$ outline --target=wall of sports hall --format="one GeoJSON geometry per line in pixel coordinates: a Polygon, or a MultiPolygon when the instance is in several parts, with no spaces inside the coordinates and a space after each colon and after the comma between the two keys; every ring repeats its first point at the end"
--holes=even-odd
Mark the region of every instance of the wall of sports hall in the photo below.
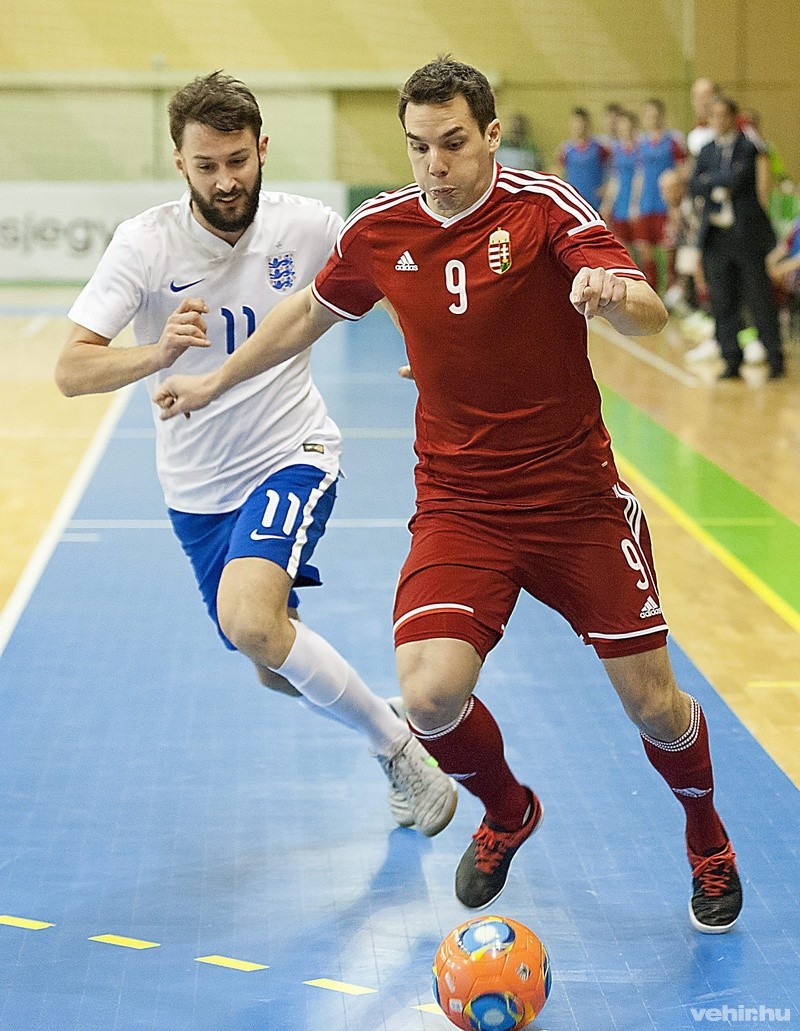
{"type": "MultiPolygon", "coordinates": [[[[687,131],[693,122],[688,92],[694,76],[710,76],[747,107],[760,111],[764,133],[778,148],[795,183],[800,179],[800,74],[800,4],[795,0],[497,0],[394,0],[301,0],[284,5],[248,0],[226,5],[210,0],[143,0],[127,5],[101,0],[0,0],[0,448],[0,611],[12,596],[109,404],[108,395],[63,400],[52,384],[52,366],[64,337],[67,311],[80,279],[89,275],[110,228],[106,193],[124,191],[129,215],[158,201],[156,186],[180,193],[165,121],[168,95],[195,74],[221,68],[249,82],[262,103],[270,144],[266,178],[296,184],[344,184],[349,188],[401,185],[410,179],[395,107],[397,89],[412,70],[443,51],[483,68],[496,86],[501,119],[516,111],[529,116],[535,142],[550,164],[558,143],[566,137],[569,108],[582,103],[598,117],[609,100],[638,108],[651,95],[665,99],[670,124],[687,131]],[[39,291],[45,281],[63,292],[43,300],[39,291]]],[[[707,578],[708,546],[675,534],[674,540],[690,579],[673,609],[683,619],[674,636],[700,628],[692,656],[786,771],[800,784],[800,683],[797,679],[797,611],[788,620],[756,599],[712,643],[694,596],[707,578]],[[749,633],[754,661],[783,663],[767,686],[748,687],[758,674],[732,664],[740,641],[749,633]]],[[[750,393],[737,411],[709,390],[688,391],[685,405],[673,393],[667,406],[663,379],[645,384],[647,409],[692,446],[697,418],[714,439],[738,452],[727,466],[750,490],[771,489],[765,496],[796,526],[798,495],[775,474],[772,452],[758,445],[773,424],[797,441],[796,406],[770,411],[773,395],[750,393]]],[[[611,388],[621,392],[626,366],[617,353],[607,367],[611,388]]],[[[725,569],[731,597],[743,598],[749,582],[725,569]]],[[[788,482],[796,484],[796,461],[783,457],[788,482]]],[[[660,558],[663,579],[677,583],[660,558]]]]}
{"type": "Polygon", "coordinates": [[[618,0],[614,4],[596,0],[463,0],[455,5],[439,0],[303,0],[280,6],[250,0],[224,6],[210,0],[150,0],[124,5],[97,0],[4,0],[0,8],[0,180],[60,179],[77,180],[164,178],[171,174],[171,147],[165,127],[164,108],[168,93],[194,73],[221,67],[248,80],[263,101],[267,128],[271,136],[270,175],[278,179],[335,179],[351,184],[404,183],[409,177],[394,112],[395,89],[412,69],[447,51],[490,72],[498,90],[500,115],[519,110],[529,116],[536,142],[549,162],[566,131],[568,110],[580,102],[598,115],[607,100],[637,107],[651,94],[664,98],[672,125],[690,129],[689,85],[694,75],[710,75],[744,105],[760,111],[766,136],[777,143],[795,180],[800,173],[800,135],[795,131],[800,91],[796,60],[800,47],[800,5],[790,0],[618,0]]]}

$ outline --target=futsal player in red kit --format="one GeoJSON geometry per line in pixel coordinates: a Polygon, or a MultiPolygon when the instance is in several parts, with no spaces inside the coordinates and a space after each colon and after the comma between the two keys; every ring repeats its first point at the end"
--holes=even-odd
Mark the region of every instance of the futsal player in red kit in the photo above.
{"type": "Polygon", "coordinates": [[[281,302],[218,371],[201,377],[170,376],[156,397],[163,419],[203,407],[235,384],[300,353],[340,319],[360,319],[383,297],[393,305],[419,392],[416,416],[417,494],[411,545],[395,598],[395,638],[398,670],[410,727],[441,766],[485,805],[485,816],[456,869],[456,895],[469,908],[487,907],[503,890],[512,856],[541,823],[542,805],[532,790],[519,782],[505,761],[502,734],[486,706],[472,694],[484,659],[499,640],[521,589],[560,612],[601,659],[626,711],[642,736],[645,753],[685,809],[688,855],[694,876],[689,915],[696,930],[726,932],[738,917],[742,899],[732,846],[713,803],[713,779],[706,724],[700,704],[676,686],[670,663],[647,525],[636,497],[618,476],[587,354],[587,320],[599,314],[628,336],[656,334],[668,318],[664,306],[593,208],[574,189],[556,177],[499,167],[493,158],[501,137],[491,87],[480,71],[443,57],[416,71],[404,86],[398,106],[416,184],[367,200],[346,222],[327,264],[309,288],[281,302]]]}

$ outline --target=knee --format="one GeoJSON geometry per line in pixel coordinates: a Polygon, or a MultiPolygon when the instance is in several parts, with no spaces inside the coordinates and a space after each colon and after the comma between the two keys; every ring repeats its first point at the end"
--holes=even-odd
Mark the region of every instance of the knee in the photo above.
{"type": "Polygon", "coordinates": [[[221,629],[237,650],[249,657],[259,669],[259,678],[269,687],[274,685],[265,683],[261,676],[260,668],[272,669],[282,665],[291,647],[293,635],[288,617],[285,613],[271,613],[245,605],[240,605],[232,612],[218,612],[221,629]]]}
{"type": "Polygon", "coordinates": [[[471,692],[471,689],[438,680],[428,675],[421,669],[418,677],[410,677],[402,681],[402,693],[408,717],[413,725],[423,731],[435,730],[451,722],[457,718],[471,692]]]}
{"type": "Polygon", "coordinates": [[[403,697],[409,719],[414,726],[423,731],[435,730],[457,719],[473,691],[480,666],[480,661],[475,654],[475,661],[460,661],[444,653],[438,653],[436,649],[414,649],[414,645],[403,645],[398,650],[398,669],[403,697]]]}
{"type": "Polygon", "coordinates": [[[665,684],[653,682],[642,685],[642,689],[628,698],[625,707],[628,715],[642,733],[661,741],[674,741],[685,732],[690,716],[690,699],[678,689],[674,682],[665,684]]]}

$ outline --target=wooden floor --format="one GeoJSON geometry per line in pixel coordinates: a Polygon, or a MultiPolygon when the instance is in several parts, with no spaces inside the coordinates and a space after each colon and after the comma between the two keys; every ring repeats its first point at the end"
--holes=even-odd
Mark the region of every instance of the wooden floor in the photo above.
{"type": "MultiPolygon", "coordinates": [[[[695,664],[789,776],[800,785],[800,612],[764,590],[760,578],[720,549],[635,463],[626,462],[623,450],[622,472],[643,500],[653,532],[663,601],[673,634],[695,664]]],[[[627,341],[598,319],[592,337],[591,353],[596,375],[604,387],[650,417],[695,454],[710,461],[796,526],[800,519],[800,362],[797,343],[790,344],[788,380],[766,384],[762,368],[747,369],[744,383],[715,383],[716,365],[690,366],[683,355],[695,341],[685,339],[675,324],[653,340],[627,341]]],[[[68,289],[4,289],[0,289],[0,607],[8,603],[47,528],[111,401],[110,395],[64,400],[52,383],[52,368],[68,329],[64,313],[76,291],[68,289]]],[[[785,565],[800,567],[798,553],[786,551],[785,565]]]]}

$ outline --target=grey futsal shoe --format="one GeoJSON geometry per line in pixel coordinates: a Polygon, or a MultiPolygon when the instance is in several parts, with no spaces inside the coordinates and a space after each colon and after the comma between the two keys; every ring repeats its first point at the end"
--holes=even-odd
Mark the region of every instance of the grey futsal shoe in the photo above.
{"type": "MultiPolygon", "coordinates": [[[[397,825],[401,827],[412,827],[414,823],[414,816],[404,791],[390,783],[388,789],[390,810],[397,825]]],[[[402,697],[398,696],[387,699],[388,705],[403,723],[406,723],[406,712],[402,697]]]]}
{"type": "Polygon", "coordinates": [[[455,879],[455,895],[462,904],[471,909],[479,909],[490,905],[500,894],[505,886],[511,862],[519,847],[540,827],[543,816],[543,808],[537,796],[530,789],[531,801],[523,827],[516,831],[507,831],[484,818],[458,866],[455,879]]]}
{"type": "Polygon", "coordinates": [[[402,811],[404,821],[410,817],[412,822],[402,825],[413,826],[424,835],[431,837],[443,830],[451,820],[457,807],[457,789],[454,781],[441,771],[436,761],[412,735],[391,757],[376,756],[391,784],[390,802],[394,804],[396,791],[398,806],[402,795],[409,812],[402,811]]]}
{"type": "Polygon", "coordinates": [[[718,934],[727,932],[735,925],[742,908],[742,889],[735,862],[735,854],[729,840],[723,849],[710,855],[699,855],[687,849],[693,874],[693,894],[689,904],[689,914],[692,925],[699,933],[718,934]]]}

